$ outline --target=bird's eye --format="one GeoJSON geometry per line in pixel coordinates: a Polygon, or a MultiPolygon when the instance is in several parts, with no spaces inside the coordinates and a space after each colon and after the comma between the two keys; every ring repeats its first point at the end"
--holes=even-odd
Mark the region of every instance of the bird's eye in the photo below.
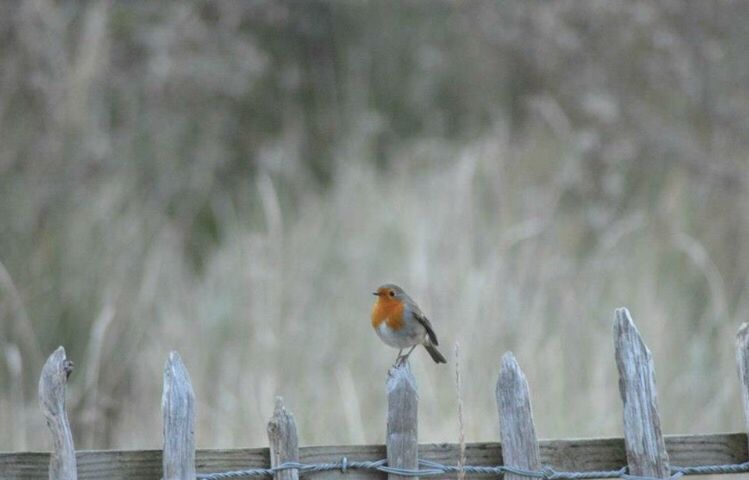
{"type": "Polygon", "coordinates": [[[392,297],[396,296],[395,295],[395,292],[392,290],[389,291],[389,296],[392,297]]]}

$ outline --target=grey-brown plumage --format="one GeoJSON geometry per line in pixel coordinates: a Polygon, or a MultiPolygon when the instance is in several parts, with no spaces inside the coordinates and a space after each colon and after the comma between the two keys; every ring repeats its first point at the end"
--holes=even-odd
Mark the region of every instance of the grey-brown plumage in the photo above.
{"type": "Polygon", "coordinates": [[[411,299],[412,304],[415,306],[414,317],[417,321],[423,325],[426,330],[428,338],[430,343],[424,343],[423,345],[432,358],[437,363],[447,363],[447,361],[440,351],[435,347],[439,345],[437,337],[429,320],[411,299]]]}

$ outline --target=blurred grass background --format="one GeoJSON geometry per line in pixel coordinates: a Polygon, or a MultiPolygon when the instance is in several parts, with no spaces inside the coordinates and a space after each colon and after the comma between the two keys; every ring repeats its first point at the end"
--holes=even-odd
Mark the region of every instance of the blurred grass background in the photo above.
{"type": "MultiPolygon", "coordinates": [[[[493,392],[501,353],[513,349],[529,379],[540,437],[618,435],[621,415],[611,334],[614,307],[628,305],[655,357],[663,427],[668,434],[744,430],[734,363],[734,334],[749,312],[749,3],[737,1],[438,1],[252,1],[130,2],[2,1],[0,37],[0,450],[46,450],[46,431],[36,403],[36,383],[43,358],[62,343],[75,363],[68,403],[78,448],[160,448],[161,371],[169,349],[180,351],[190,371],[198,400],[197,439],[201,447],[262,446],[275,394],[282,394],[298,420],[303,443],[383,442],[385,426],[384,376],[396,353],[379,342],[368,323],[372,289],[385,281],[401,284],[433,319],[446,355],[461,342],[467,441],[497,440],[498,432],[493,392]]],[[[419,351],[412,360],[420,384],[421,440],[448,442],[458,439],[453,365],[437,367],[419,351]]]]}

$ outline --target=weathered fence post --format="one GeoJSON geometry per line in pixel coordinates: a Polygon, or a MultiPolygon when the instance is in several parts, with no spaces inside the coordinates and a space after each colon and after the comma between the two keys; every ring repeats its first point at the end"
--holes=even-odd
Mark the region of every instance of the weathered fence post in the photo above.
{"type": "Polygon", "coordinates": [[[624,430],[625,442],[629,471],[630,475],[662,478],[668,478],[670,474],[669,460],[661,430],[657,404],[657,396],[652,358],[649,350],[643,341],[626,308],[618,308],[615,313],[614,334],[616,361],[620,378],[619,385],[623,406],[624,430]]]}
{"type": "Polygon", "coordinates": [[[49,468],[49,480],[77,480],[77,470],[75,450],[70,427],[65,407],[65,389],[67,380],[73,369],[73,363],[67,359],[64,348],[61,346],[52,353],[43,366],[39,383],[39,402],[47,424],[52,434],[53,446],[49,468]]]}
{"type": "MultiPolygon", "coordinates": [[[[271,466],[276,467],[287,462],[299,462],[299,453],[297,429],[293,415],[285,409],[282,397],[277,397],[275,407],[274,413],[267,426],[267,431],[269,439],[271,466]]],[[[276,472],[274,476],[274,480],[298,480],[298,469],[287,469],[276,472]]]]}
{"type": "Polygon", "coordinates": [[[194,428],[195,423],[194,394],[189,375],[178,353],[172,350],[169,355],[164,369],[163,382],[162,405],[164,436],[163,458],[162,463],[164,480],[195,480],[195,451],[194,428]]]}
{"type": "MultiPolygon", "coordinates": [[[[410,364],[406,361],[399,364],[390,369],[387,382],[388,402],[387,431],[387,463],[389,467],[412,469],[418,469],[418,392],[416,382],[410,368],[410,364]]],[[[396,480],[409,477],[392,474],[388,474],[388,480],[396,480]]]]}
{"type": "MultiPolygon", "coordinates": [[[[500,422],[501,450],[504,465],[532,471],[540,470],[539,449],[532,413],[528,383],[512,352],[507,352],[502,356],[500,372],[496,388],[496,398],[500,422]]],[[[526,480],[521,476],[510,473],[504,475],[505,480],[526,480]]]]}
{"type": "Polygon", "coordinates": [[[743,323],[740,327],[737,333],[736,348],[736,357],[740,382],[741,382],[741,392],[747,432],[749,432],[749,324],[743,323]]]}

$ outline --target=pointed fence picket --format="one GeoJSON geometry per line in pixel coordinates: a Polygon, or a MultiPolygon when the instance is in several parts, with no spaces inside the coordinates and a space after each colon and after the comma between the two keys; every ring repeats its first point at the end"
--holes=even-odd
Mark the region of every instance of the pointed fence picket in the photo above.
{"type": "MultiPolygon", "coordinates": [[[[296,424],[293,415],[287,411],[281,397],[277,397],[274,414],[269,423],[267,428],[270,447],[270,461],[272,468],[288,462],[299,462],[299,450],[296,424]]],[[[298,472],[295,468],[278,472],[274,476],[274,480],[298,480],[298,472]]]]}
{"type": "Polygon", "coordinates": [[[47,360],[42,369],[39,384],[39,402],[52,436],[53,449],[49,463],[49,480],[77,480],[77,472],[74,443],[65,405],[65,388],[69,377],[73,369],[73,363],[66,358],[64,347],[59,347],[47,360]]]}
{"type": "Polygon", "coordinates": [[[666,478],[670,477],[669,461],[661,431],[657,402],[653,361],[649,350],[643,341],[628,312],[624,307],[616,311],[614,331],[616,361],[620,377],[619,386],[624,409],[624,432],[629,471],[631,475],[659,478],[666,478]]]}
{"type": "MultiPolygon", "coordinates": [[[[389,371],[387,383],[388,400],[386,457],[388,466],[407,469],[418,469],[418,393],[415,379],[408,363],[405,362],[395,366],[389,371]]],[[[402,476],[390,473],[389,480],[401,480],[402,476]]]]}
{"type": "MultiPolygon", "coordinates": [[[[502,358],[499,376],[496,388],[496,398],[500,422],[500,433],[502,449],[503,464],[526,470],[539,470],[541,466],[539,458],[539,446],[537,441],[532,413],[528,383],[513,354],[509,351],[502,358]]],[[[525,480],[519,475],[510,473],[505,475],[505,480],[525,480]]]]}
{"type": "Polygon", "coordinates": [[[188,372],[177,352],[171,352],[164,369],[163,384],[162,408],[164,432],[163,465],[163,480],[191,480],[195,478],[195,447],[194,430],[195,420],[194,395],[188,372]]]}
{"type": "MultiPolygon", "coordinates": [[[[142,479],[193,480],[211,474],[257,469],[255,478],[268,478],[272,475],[275,480],[297,480],[301,477],[321,480],[385,480],[405,480],[414,470],[436,468],[423,460],[450,466],[458,465],[461,454],[460,444],[418,445],[418,391],[415,379],[407,362],[393,367],[387,374],[387,445],[377,445],[299,447],[296,422],[279,397],[267,428],[270,448],[219,450],[195,450],[195,399],[187,370],[177,352],[170,353],[164,368],[162,406],[164,426],[164,450],[136,451],[75,451],[70,427],[65,409],[65,388],[72,366],[61,346],[49,358],[43,368],[39,384],[39,401],[50,429],[53,449],[51,453],[0,453],[0,479],[49,480],[142,479]],[[381,460],[376,466],[397,467],[387,472],[355,468],[357,463],[381,460]],[[304,472],[305,465],[335,464],[324,471],[304,472]]],[[[673,465],[685,467],[734,465],[734,471],[749,472],[749,452],[746,433],[681,436],[665,436],[661,433],[653,360],[627,309],[615,311],[614,328],[615,356],[620,378],[619,384],[623,407],[624,438],[537,441],[528,382],[513,354],[508,352],[502,358],[495,392],[499,417],[501,443],[470,443],[465,446],[465,465],[477,467],[503,465],[511,470],[504,473],[505,480],[524,480],[529,470],[549,477],[555,472],[617,472],[635,477],[657,479],[671,477],[673,465]]],[[[736,356],[747,427],[749,431],[749,325],[745,324],[737,331],[736,356]]],[[[465,478],[497,478],[497,474],[466,471],[465,478]]],[[[456,470],[436,478],[457,478],[456,470]]],[[[224,474],[224,478],[242,478],[236,474],[224,474]]],[[[724,473],[730,470],[722,466],[716,470],[724,473]]]]}

